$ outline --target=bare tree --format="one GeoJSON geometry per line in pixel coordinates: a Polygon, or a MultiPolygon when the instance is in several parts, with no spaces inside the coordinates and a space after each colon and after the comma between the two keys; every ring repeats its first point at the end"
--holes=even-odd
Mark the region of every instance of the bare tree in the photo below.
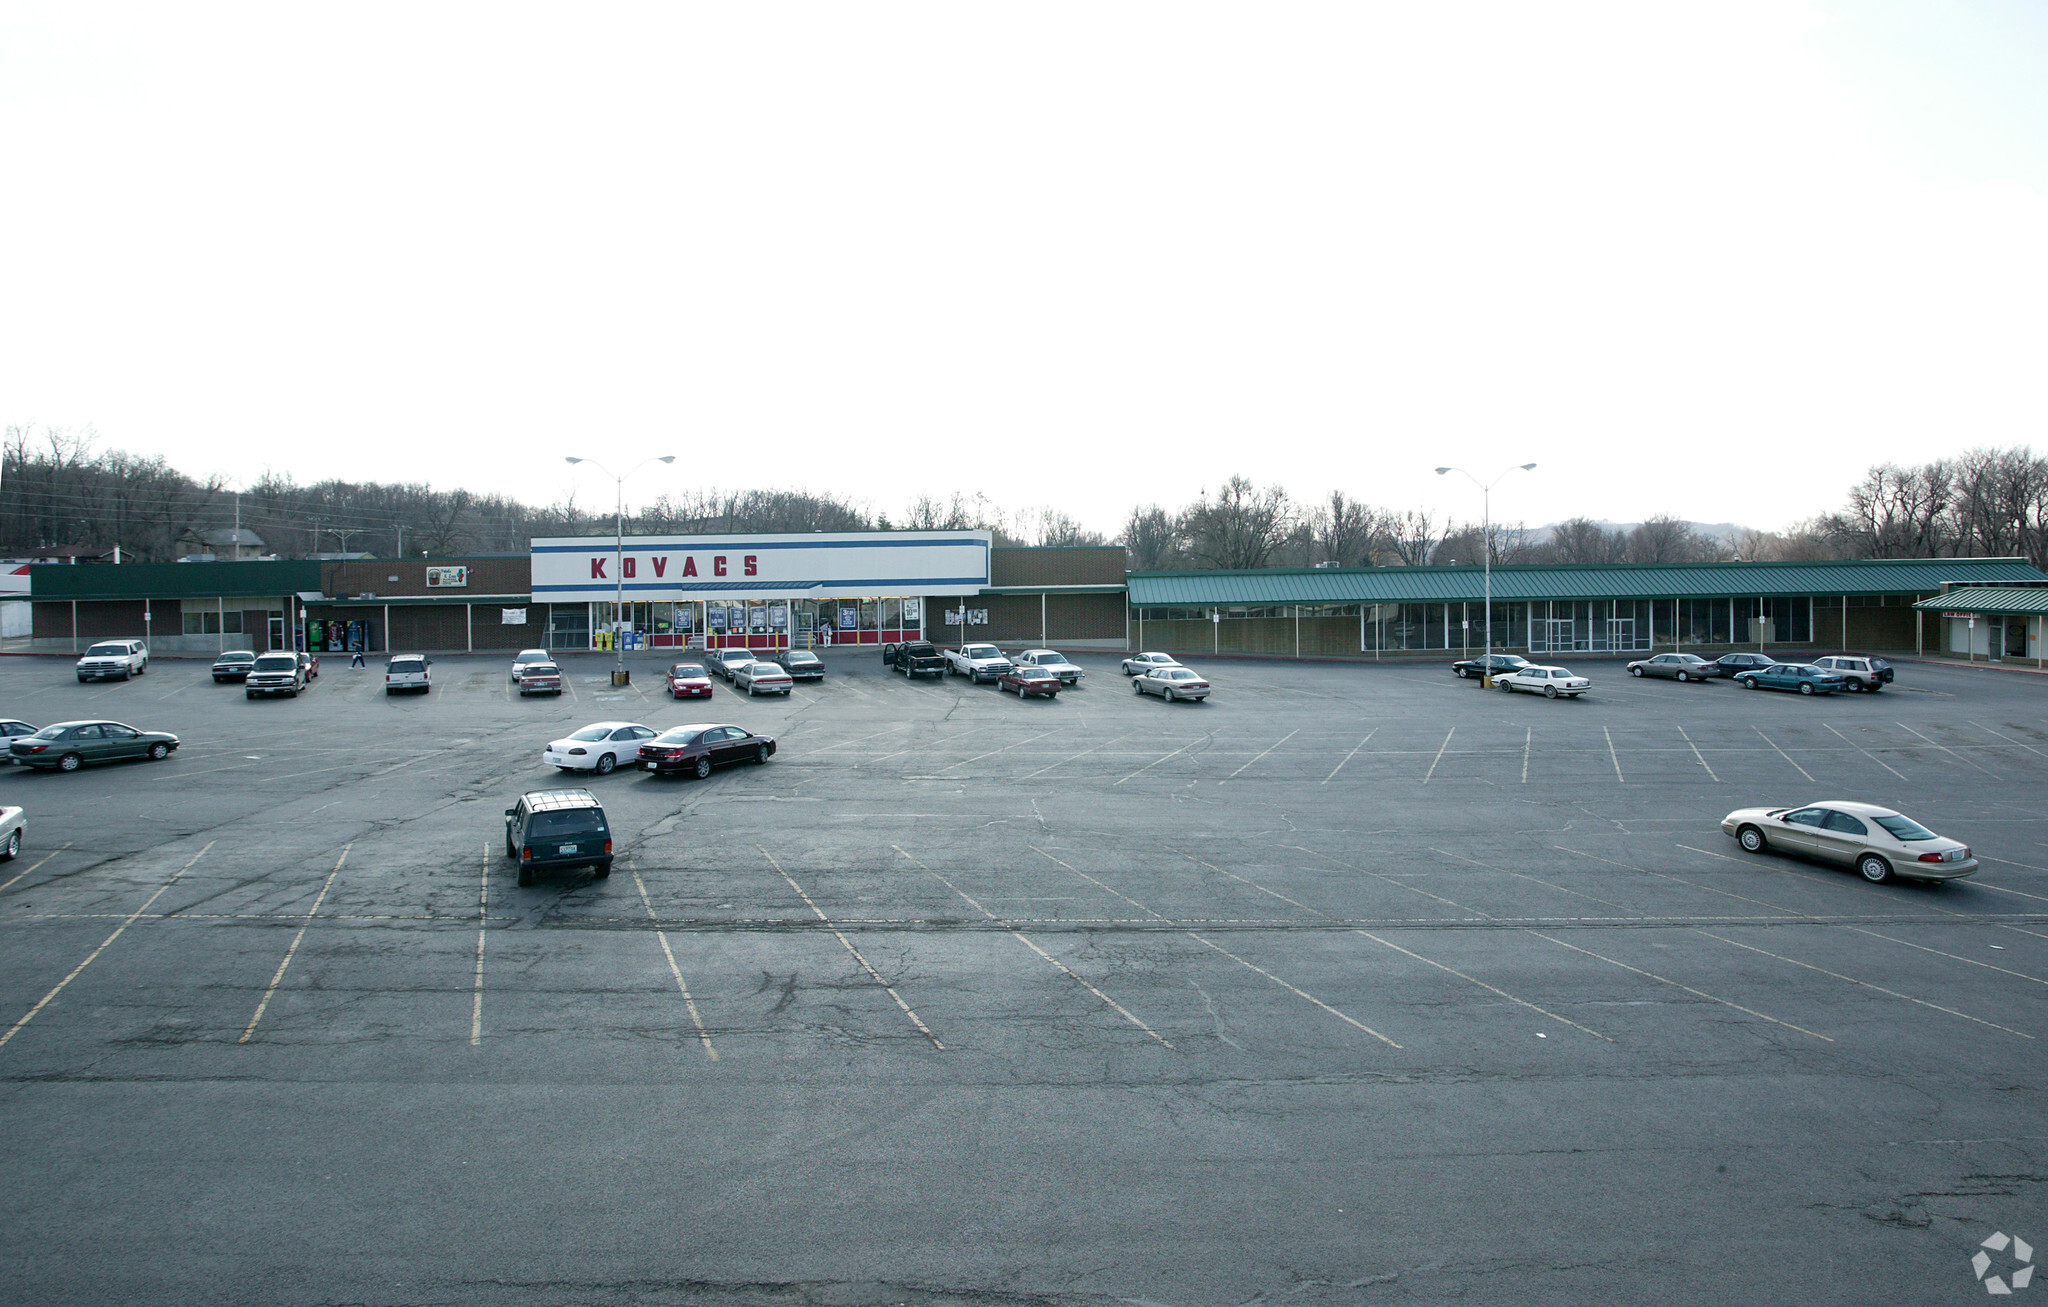
{"type": "Polygon", "coordinates": [[[1126,547],[1132,570],[1141,571],[1165,570],[1177,566],[1182,558],[1182,540],[1178,522],[1156,504],[1143,508],[1133,508],[1117,541],[1126,547]]]}
{"type": "Polygon", "coordinates": [[[1562,564],[1595,564],[1621,562],[1626,553],[1627,539],[1624,533],[1607,528],[1592,519],[1577,517],[1557,524],[1552,528],[1549,551],[1553,561],[1562,564]]]}
{"type": "Polygon", "coordinates": [[[1426,510],[1411,509],[1383,517],[1380,544],[1403,566],[1421,566],[1432,562],[1450,524],[1447,520],[1441,524],[1426,510]]]}
{"type": "Polygon", "coordinates": [[[1344,567],[1356,567],[1369,563],[1373,545],[1382,528],[1380,511],[1347,496],[1341,491],[1332,491],[1327,500],[1312,511],[1307,524],[1311,530],[1316,557],[1309,561],[1316,563],[1329,563],[1344,567]]]}
{"type": "Polygon", "coordinates": [[[1243,476],[1233,476],[1220,487],[1212,500],[1206,493],[1184,513],[1183,534],[1190,558],[1205,567],[1229,570],[1265,568],[1290,534],[1293,525],[1288,496],[1278,485],[1260,491],[1243,476]]]}

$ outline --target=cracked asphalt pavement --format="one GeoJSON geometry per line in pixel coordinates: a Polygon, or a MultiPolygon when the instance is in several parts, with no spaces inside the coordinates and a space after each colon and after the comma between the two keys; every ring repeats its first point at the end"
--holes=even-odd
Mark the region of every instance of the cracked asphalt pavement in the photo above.
{"type": "Polygon", "coordinates": [[[1626,679],[1617,662],[1574,662],[1596,685],[1582,702],[1489,694],[1444,667],[1197,662],[1217,688],[1205,705],[1134,697],[1109,655],[1077,655],[1089,679],[1051,702],[886,675],[873,652],[835,651],[829,678],[780,700],[664,703],[655,659],[634,655],[634,685],[612,689],[605,657],[569,657],[562,700],[518,700],[499,656],[438,658],[431,695],[387,700],[377,674],[334,660],[304,698],[250,703],[196,662],[163,659],[132,683],[78,686],[61,659],[0,658],[5,710],[33,723],[103,717],[182,736],[173,758],[59,774],[0,771],[0,801],[27,809],[28,843],[0,877],[0,1294],[13,1303],[1165,1304],[1174,1307],[1433,1301],[1930,1302],[1981,1294],[1968,1259],[1994,1230],[2048,1247],[2048,679],[1906,662],[1887,693],[1819,699],[1626,679]],[[1868,885],[1848,871],[1742,853],[1717,828],[1730,808],[1831,798],[1887,803],[1975,846],[1985,870],[1950,886],[1868,885]],[[622,771],[573,781],[538,764],[546,740],[606,719],[733,722],[779,737],[778,757],[697,782],[622,771]],[[521,890],[502,854],[502,811],[523,790],[587,783],[611,813],[619,860],[609,880],[563,872],[521,890]]]}

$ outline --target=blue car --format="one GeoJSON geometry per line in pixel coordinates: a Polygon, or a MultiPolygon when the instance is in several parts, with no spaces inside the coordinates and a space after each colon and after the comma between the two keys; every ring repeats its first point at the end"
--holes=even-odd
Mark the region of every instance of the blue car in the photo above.
{"type": "Polygon", "coordinates": [[[1780,663],[1739,672],[1732,678],[1746,689],[1769,689],[1793,691],[1803,694],[1829,694],[1849,688],[1849,681],[1845,677],[1811,664],[1780,663]]]}

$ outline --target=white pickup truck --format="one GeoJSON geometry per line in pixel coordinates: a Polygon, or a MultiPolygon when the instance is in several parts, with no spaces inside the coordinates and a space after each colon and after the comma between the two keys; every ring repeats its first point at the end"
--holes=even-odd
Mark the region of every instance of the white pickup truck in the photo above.
{"type": "Polygon", "coordinates": [[[1012,669],[1012,663],[995,644],[965,644],[959,648],[946,648],[943,652],[948,671],[952,674],[969,676],[975,683],[995,680],[1012,669]]]}

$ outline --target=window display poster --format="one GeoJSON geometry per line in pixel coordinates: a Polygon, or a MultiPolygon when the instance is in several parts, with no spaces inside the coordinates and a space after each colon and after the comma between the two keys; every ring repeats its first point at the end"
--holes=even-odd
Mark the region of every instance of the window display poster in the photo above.
{"type": "Polygon", "coordinates": [[[841,630],[856,630],[858,626],[858,607],[844,606],[838,609],[838,625],[841,630]]]}
{"type": "Polygon", "coordinates": [[[763,605],[750,608],[748,615],[750,631],[761,632],[765,631],[767,626],[766,619],[767,610],[763,605]]]}
{"type": "Polygon", "coordinates": [[[907,598],[902,601],[902,625],[906,627],[915,627],[921,622],[921,599],[907,598]]]}
{"type": "Polygon", "coordinates": [[[707,627],[712,632],[723,632],[726,627],[726,614],[723,606],[715,605],[708,605],[706,609],[707,627]]]}
{"type": "Polygon", "coordinates": [[[776,631],[786,630],[788,623],[788,612],[786,606],[777,604],[769,608],[769,626],[776,631]]]}
{"type": "Polygon", "coordinates": [[[501,625],[527,625],[527,609],[523,608],[507,608],[501,609],[501,625]]]}

